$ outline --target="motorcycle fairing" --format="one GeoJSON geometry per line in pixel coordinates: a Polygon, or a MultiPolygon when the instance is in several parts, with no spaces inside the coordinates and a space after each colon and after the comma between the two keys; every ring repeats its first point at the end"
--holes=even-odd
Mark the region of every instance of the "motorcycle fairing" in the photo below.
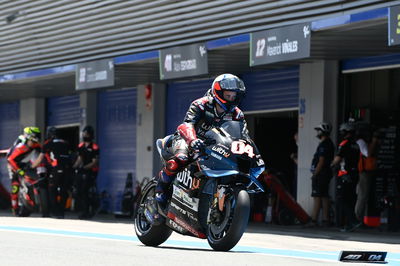
{"type": "Polygon", "coordinates": [[[203,181],[193,175],[198,169],[196,165],[192,164],[177,174],[172,187],[172,193],[171,200],[169,203],[167,211],[167,225],[172,229],[178,231],[183,234],[202,238],[206,238],[202,228],[199,222],[198,212],[199,208],[199,198],[192,193],[199,190],[201,185],[200,182],[203,181]]]}

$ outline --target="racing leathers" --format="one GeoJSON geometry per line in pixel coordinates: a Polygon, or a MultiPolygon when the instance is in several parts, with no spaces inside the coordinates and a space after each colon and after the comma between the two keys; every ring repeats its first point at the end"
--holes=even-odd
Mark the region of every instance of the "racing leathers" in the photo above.
{"type": "Polygon", "coordinates": [[[80,219],[85,219],[92,218],[95,214],[96,209],[98,208],[98,204],[96,194],[97,194],[96,187],[96,182],[97,176],[99,169],[98,163],[100,150],[98,145],[90,140],[91,141],[85,141],[79,144],[78,149],[78,159],[75,165],[79,160],[79,167],[77,170],[77,176],[76,174],[74,185],[77,191],[77,198],[81,210],[81,214],[79,216],[80,219]]]}
{"type": "Polygon", "coordinates": [[[164,168],[160,171],[156,189],[156,199],[160,206],[165,208],[165,204],[168,198],[168,189],[175,178],[176,174],[189,164],[197,154],[204,144],[202,141],[205,137],[206,132],[213,128],[221,125],[227,121],[244,121],[243,134],[250,141],[248,134],[247,128],[243,113],[238,107],[233,108],[232,111],[218,113],[213,97],[207,95],[192,102],[185,116],[183,123],[179,125],[175,134],[163,138],[164,146],[172,156],[167,160],[164,168]]]}
{"type": "Polygon", "coordinates": [[[12,210],[17,213],[18,207],[18,193],[20,186],[20,176],[24,176],[25,170],[24,170],[29,164],[33,160],[37,157],[37,155],[41,153],[41,144],[34,142],[30,147],[25,141],[21,142],[11,149],[11,151],[7,159],[10,172],[11,184],[11,200],[12,210]]]}

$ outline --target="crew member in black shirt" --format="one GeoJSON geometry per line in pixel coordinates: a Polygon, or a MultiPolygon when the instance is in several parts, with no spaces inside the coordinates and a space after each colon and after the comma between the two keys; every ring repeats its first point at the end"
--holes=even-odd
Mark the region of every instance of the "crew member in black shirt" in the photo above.
{"type": "Polygon", "coordinates": [[[67,187],[70,182],[69,181],[71,166],[71,151],[69,143],[58,136],[58,130],[54,127],[49,127],[47,134],[47,138],[43,146],[43,151],[48,162],[49,174],[49,194],[51,215],[58,218],[64,218],[64,212],[67,195],[67,187]]]}
{"type": "Polygon", "coordinates": [[[322,223],[324,226],[328,226],[330,222],[329,219],[329,188],[330,181],[332,177],[332,172],[330,166],[333,159],[334,153],[334,146],[332,140],[330,139],[330,135],[332,128],[330,124],[323,122],[314,128],[317,132],[317,137],[320,141],[313,158],[311,167],[312,177],[312,195],[314,203],[313,208],[311,225],[317,225],[317,221],[321,207],[322,207],[322,223]]]}
{"type": "Polygon", "coordinates": [[[89,219],[93,217],[98,206],[96,184],[96,180],[99,167],[99,146],[93,142],[94,138],[94,129],[90,126],[86,126],[82,132],[82,138],[83,142],[80,143],[78,147],[78,157],[73,167],[78,170],[77,171],[75,186],[77,190],[77,198],[81,210],[80,219],[89,219]]]}
{"type": "Polygon", "coordinates": [[[339,129],[340,133],[343,137],[342,141],[339,145],[336,155],[332,163],[332,167],[339,168],[337,172],[336,185],[336,221],[338,226],[344,226],[342,231],[353,231],[358,223],[354,211],[357,197],[356,194],[356,187],[358,180],[358,172],[357,168],[358,164],[359,154],[360,153],[358,144],[355,141],[355,125],[351,122],[341,124],[339,129]]]}

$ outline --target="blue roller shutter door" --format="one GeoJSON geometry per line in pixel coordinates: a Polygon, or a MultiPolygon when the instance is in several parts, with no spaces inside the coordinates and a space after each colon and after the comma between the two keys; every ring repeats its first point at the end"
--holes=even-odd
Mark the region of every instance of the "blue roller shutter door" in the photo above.
{"type": "Polygon", "coordinates": [[[341,69],[343,73],[347,73],[365,71],[369,71],[382,69],[397,68],[400,66],[400,54],[386,54],[388,55],[377,56],[365,57],[343,60],[341,63],[341,69]]]}
{"type": "MultiPolygon", "coordinates": [[[[247,94],[240,107],[244,111],[261,111],[283,109],[293,109],[298,108],[299,88],[299,66],[296,67],[274,70],[251,72],[241,76],[246,86],[247,94]]],[[[167,135],[175,132],[176,128],[183,120],[186,112],[191,102],[196,99],[202,97],[211,86],[213,79],[192,82],[172,83],[168,85],[167,98],[167,135]]]]}
{"type": "Polygon", "coordinates": [[[247,90],[247,95],[241,105],[242,110],[247,111],[261,111],[283,109],[287,109],[298,108],[299,90],[299,68],[296,67],[281,69],[255,72],[251,72],[242,76],[244,82],[247,90]]]}
{"type": "Polygon", "coordinates": [[[187,111],[192,101],[205,95],[207,91],[211,86],[213,80],[202,80],[200,81],[192,82],[174,83],[168,84],[167,97],[167,113],[166,111],[167,134],[171,134],[175,132],[178,125],[182,122],[187,111]]]}
{"type": "MultiPolygon", "coordinates": [[[[22,133],[20,126],[20,120],[19,103],[17,102],[12,103],[0,104],[0,149],[8,149],[13,143],[16,139],[18,135],[22,133]]],[[[10,188],[10,182],[7,169],[7,163],[5,158],[0,158],[0,180],[4,187],[9,190],[10,188]]]]}
{"type": "Polygon", "coordinates": [[[127,174],[132,173],[135,179],[136,161],[136,103],[137,93],[136,89],[129,89],[127,90],[106,91],[98,93],[98,120],[97,129],[98,141],[100,148],[100,170],[97,183],[99,192],[106,190],[111,197],[110,204],[110,211],[121,211],[121,200],[125,185],[127,174]]]}
{"type": "Polygon", "coordinates": [[[47,99],[47,126],[56,126],[74,124],[80,123],[81,119],[79,95],[71,95],[73,96],[52,97],[47,99]]]}

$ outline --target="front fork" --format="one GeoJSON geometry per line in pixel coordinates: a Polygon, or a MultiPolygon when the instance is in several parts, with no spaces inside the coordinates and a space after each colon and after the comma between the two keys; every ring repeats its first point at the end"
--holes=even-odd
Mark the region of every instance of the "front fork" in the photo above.
{"type": "Polygon", "coordinates": [[[217,223],[217,224],[221,222],[223,218],[222,216],[224,212],[225,201],[231,189],[228,186],[224,185],[217,185],[216,190],[213,194],[213,199],[209,213],[207,221],[208,224],[213,223],[217,223]]]}

